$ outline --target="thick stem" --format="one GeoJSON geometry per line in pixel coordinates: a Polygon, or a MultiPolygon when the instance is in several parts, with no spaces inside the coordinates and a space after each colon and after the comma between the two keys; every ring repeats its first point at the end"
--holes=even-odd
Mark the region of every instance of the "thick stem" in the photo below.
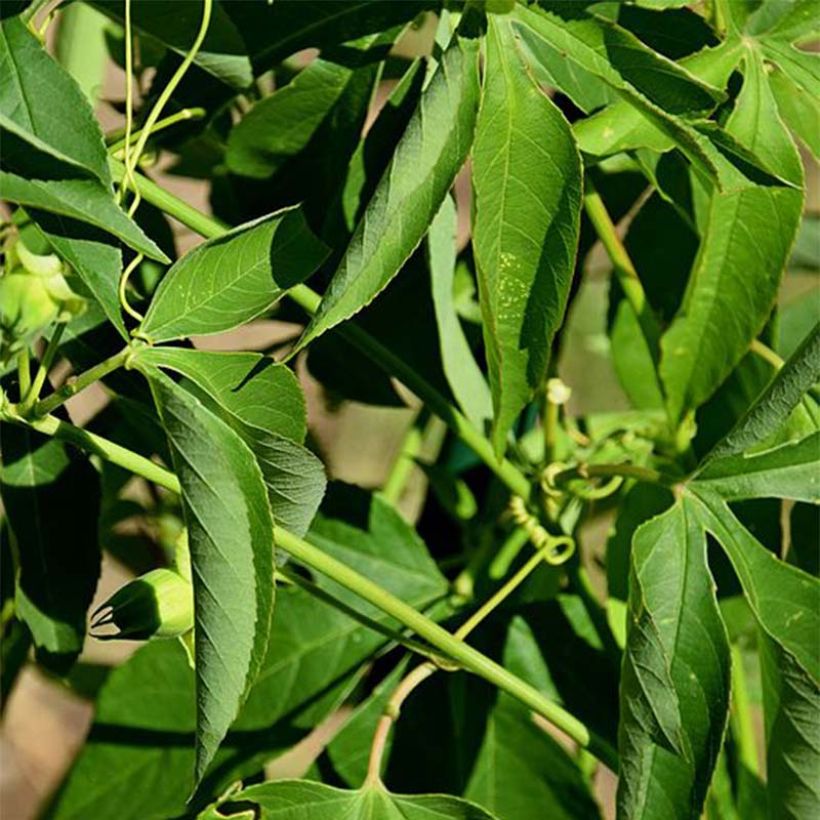
{"type": "Polygon", "coordinates": [[[31,388],[31,376],[30,372],[31,368],[29,348],[26,344],[17,355],[18,384],[19,396],[19,401],[24,401],[31,388]]]}
{"type": "Polygon", "coordinates": [[[46,416],[63,403],[84,389],[100,380],[123,365],[127,357],[131,351],[131,347],[127,347],[97,365],[70,379],[59,389],[34,405],[33,416],[46,416]]]}
{"type": "MultiPolygon", "coordinates": [[[[306,541],[277,526],[274,533],[275,544],[309,568],[330,578],[401,623],[465,669],[483,678],[522,702],[554,724],[580,745],[586,747],[613,770],[617,770],[617,753],[607,742],[593,734],[581,721],[501,666],[454,636],[433,621],[375,583],[306,541]]],[[[46,435],[54,436],[101,457],[176,493],[182,492],[179,481],[173,473],[139,454],[96,435],[50,416],[29,422],[12,415],[5,420],[28,426],[46,435]]]]}
{"type": "MultiPolygon", "coordinates": [[[[349,321],[337,328],[342,335],[383,369],[400,380],[455,432],[509,488],[514,493],[528,499],[532,491],[530,482],[518,468],[506,459],[498,460],[489,441],[433,387],[420,376],[402,359],[395,355],[364,330],[349,321]]],[[[134,178],[134,186],[144,199],[154,205],[206,238],[215,238],[224,234],[229,229],[224,224],[198,211],[138,173],[134,178]]],[[[310,315],[315,313],[321,300],[320,295],[303,283],[290,289],[286,295],[310,315]]],[[[123,164],[109,157],[109,165],[115,177],[120,178],[126,173],[123,164]]]]}

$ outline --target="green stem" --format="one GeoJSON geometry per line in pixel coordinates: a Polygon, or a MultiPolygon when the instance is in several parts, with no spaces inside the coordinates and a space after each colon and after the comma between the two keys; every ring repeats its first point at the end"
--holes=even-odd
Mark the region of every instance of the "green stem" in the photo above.
{"type": "MultiPolygon", "coordinates": [[[[352,322],[347,322],[337,329],[343,336],[384,370],[401,381],[456,433],[507,486],[514,493],[528,499],[531,493],[531,483],[518,468],[506,459],[498,460],[489,441],[433,387],[402,359],[394,354],[377,340],[352,322]]],[[[200,212],[141,175],[135,174],[134,185],[143,198],[206,238],[217,238],[229,229],[223,223],[200,212]]],[[[310,315],[315,313],[321,300],[320,295],[302,283],[290,289],[286,295],[310,315]]],[[[120,178],[126,172],[121,162],[109,157],[109,165],[115,177],[120,178]]]]}
{"type": "Polygon", "coordinates": [[[426,407],[422,408],[416,416],[404,437],[395,460],[381,491],[382,497],[394,506],[398,502],[416,465],[416,459],[419,455],[424,441],[424,431],[431,415],[426,407]]]}
{"type": "Polygon", "coordinates": [[[495,556],[490,564],[488,572],[490,578],[494,580],[498,580],[506,575],[511,565],[521,550],[529,541],[529,534],[522,528],[516,526],[510,533],[495,556]]]}
{"type": "MultiPolygon", "coordinates": [[[[611,768],[617,771],[617,756],[615,750],[605,741],[595,735],[577,718],[545,697],[537,690],[477,650],[471,647],[407,604],[357,572],[306,541],[283,529],[276,527],[273,537],[277,546],[311,569],[329,577],[350,591],[392,617],[464,668],[495,685],[549,720],[580,745],[587,748],[611,768]]],[[[46,435],[53,436],[101,457],[176,493],[182,492],[179,481],[173,473],[129,449],[51,416],[30,421],[8,414],[6,420],[28,426],[46,435]]]]}
{"type": "Polygon", "coordinates": [[[178,479],[174,474],[149,459],[138,454],[109,440],[51,416],[29,420],[11,415],[6,417],[8,421],[28,426],[40,433],[65,441],[85,451],[98,456],[173,492],[180,494],[181,488],[178,479]]]}
{"type": "Polygon", "coordinates": [[[132,348],[127,347],[97,365],[70,379],[60,388],[34,406],[33,416],[46,416],[63,403],[87,387],[103,378],[123,365],[132,348]]]}
{"type": "Polygon", "coordinates": [[[586,181],[586,190],[584,198],[584,208],[613,265],[615,275],[628,301],[635,313],[640,327],[649,347],[653,360],[657,365],[659,353],[660,328],[648,300],[637,272],[618,234],[615,226],[602,200],[589,177],[586,181]]]}
{"type": "Polygon", "coordinates": [[[784,360],[773,350],[758,339],[754,339],[750,346],[750,351],[770,364],[775,370],[779,371],[785,364],[784,360]]]}
{"type": "Polygon", "coordinates": [[[60,323],[56,327],[50,339],[36,373],[35,378],[20,405],[19,412],[25,415],[34,403],[38,400],[58,349],[66,326],[65,323],[60,323]]]}
{"type": "MultiPolygon", "coordinates": [[[[194,119],[200,119],[206,115],[205,109],[201,108],[185,108],[158,121],[153,127],[149,136],[152,136],[182,121],[186,121],[194,119]]],[[[124,149],[126,142],[124,135],[108,147],[109,153],[116,154],[124,149]]],[[[144,130],[144,128],[132,133],[130,137],[130,143],[134,143],[141,138],[144,130]]]]}
{"type": "Polygon", "coordinates": [[[742,654],[740,647],[733,643],[731,650],[732,672],[732,700],[730,718],[733,734],[738,746],[740,762],[751,772],[758,776],[760,772],[760,766],[757,751],[756,740],[752,718],[742,654]]]}
{"type": "Polygon", "coordinates": [[[537,690],[477,650],[468,645],[410,606],[318,548],[284,530],[276,529],[276,543],[298,561],[327,576],[405,625],[467,670],[481,677],[517,699],[546,718],[580,745],[587,748],[610,767],[616,767],[617,755],[607,742],[596,736],[580,721],[561,707],[546,698],[537,690]]]}
{"type": "Polygon", "coordinates": [[[30,361],[30,354],[27,344],[18,354],[17,360],[18,378],[18,385],[20,401],[22,402],[29,393],[31,386],[30,361]]]}
{"type": "Polygon", "coordinates": [[[653,469],[627,463],[621,464],[582,464],[556,473],[553,480],[556,485],[579,479],[599,478],[606,478],[616,476],[630,478],[647,483],[664,484],[673,483],[673,479],[653,469]]]}

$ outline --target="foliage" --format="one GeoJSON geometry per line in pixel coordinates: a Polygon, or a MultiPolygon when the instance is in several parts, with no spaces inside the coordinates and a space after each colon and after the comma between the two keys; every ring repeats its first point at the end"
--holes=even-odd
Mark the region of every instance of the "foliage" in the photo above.
{"type": "Polygon", "coordinates": [[[508,0],[246,0],[89,0],[46,10],[44,2],[6,2],[0,17],[0,196],[6,202],[0,299],[3,695],[27,661],[80,692],[88,617],[105,551],[139,575],[96,609],[90,638],[148,640],[93,691],[95,718],[86,742],[44,812],[52,818],[287,817],[525,818],[599,816],[606,806],[594,775],[605,766],[618,776],[616,808],[622,818],[809,817],[820,811],[820,594],[816,510],[820,497],[820,443],[817,219],[806,211],[806,164],[816,162],[820,59],[806,44],[818,35],[815,0],[641,0],[609,3],[508,0]],[[308,370],[332,408],[343,402],[415,409],[385,484],[373,490],[331,480],[304,392],[308,370]],[[104,135],[95,113],[104,53],[125,70],[124,129],[104,135]],[[299,779],[265,779],[266,767],[331,717],[336,729],[299,779]],[[159,156],[208,190],[213,217],[170,193],[154,167],[159,156]],[[271,319],[298,331],[262,353],[243,347],[243,335],[271,319]],[[81,427],[72,425],[69,398],[103,384],[108,404],[81,427]],[[421,512],[411,517],[403,497],[413,471],[425,480],[421,512]],[[203,238],[195,248],[178,254],[171,219],[203,238]],[[766,760],[758,760],[754,717],[762,711],[766,760]],[[218,335],[226,352],[203,349],[202,337],[218,335]],[[151,545],[121,536],[136,523],[151,545]],[[56,18],[56,59],[44,44],[56,18]]]}

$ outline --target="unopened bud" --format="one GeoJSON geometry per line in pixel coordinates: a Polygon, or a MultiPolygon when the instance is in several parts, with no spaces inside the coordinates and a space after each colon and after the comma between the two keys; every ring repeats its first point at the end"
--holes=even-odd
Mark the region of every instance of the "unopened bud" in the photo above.
{"type": "Polygon", "coordinates": [[[91,625],[92,635],[102,640],[115,639],[130,639],[143,640],[152,637],[178,637],[191,630],[194,624],[193,589],[191,583],[171,569],[155,569],[126,584],[93,613],[91,625]],[[118,631],[114,634],[95,631],[108,626],[114,626],[118,631]]]}

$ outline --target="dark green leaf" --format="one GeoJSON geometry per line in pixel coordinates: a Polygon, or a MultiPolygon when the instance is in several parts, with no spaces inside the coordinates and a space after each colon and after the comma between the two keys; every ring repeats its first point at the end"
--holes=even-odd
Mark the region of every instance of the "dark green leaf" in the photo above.
{"type": "Polygon", "coordinates": [[[788,443],[755,455],[733,455],[710,460],[696,476],[693,486],[702,487],[728,500],[756,498],[788,498],[816,503],[820,498],[820,475],[816,466],[820,458],[820,431],[799,441],[788,443]]]}
{"type": "MultiPolygon", "coordinates": [[[[87,459],[67,450],[63,444],[25,429],[3,423],[0,430],[3,459],[0,486],[19,568],[16,592],[16,614],[29,627],[40,663],[61,674],[67,672],[82,649],[86,628],[86,613],[94,595],[100,570],[100,552],[97,529],[100,506],[100,484],[98,475],[87,459]]],[[[4,572],[12,572],[11,566],[7,565],[4,572]]]]}
{"type": "Polygon", "coordinates": [[[728,642],[715,597],[713,582],[706,563],[706,536],[689,503],[679,502],[673,508],[638,528],[633,540],[626,650],[621,687],[622,717],[618,735],[621,767],[618,795],[619,810],[625,817],[660,818],[699,818],[725,730],[728,710],[730,665],[728,642]]]}
{"type": "Polygon", "coordinates": [[[213,334],[233,328],[263,314],[290,288],[300,283],[316,269],[326,254],[326,249],[309,230],[300,209],[289,209],[238,227],[220,237],[206,242],[184,256],[169,270],[156,292],[148,312],[140,328],[140,333],[155,342],[172,340],[198,334],[213,334]]]}
{"type": "MultiPolygon", "coordinates": [[[[195,58],[196,64],[224,82],[237,88],[246,88],[254,80],[244,40],[223,4],[217,1],[213,5],[210,21],[205,39],[195,58]]],[[[197,0],[178,0],[170,4],[154,2],[150,0],[131,0],[132,10],[132,23],[134,28],[155,38],[181,55],[187,54],[200,27],[203,14],[203,4],[197,0]]],[[[118,22],[124,22],[123,3],[118,0],[91,0],[92,5],[118,22]]]]}
{"type": "Polygon", "coordinates": [[[761,545],[734,517],[724,502],[708,494],[697,497],[698,513],[709,531],[718,539],[733,565],[761,631],[761,654],[767,746],[767,770],[770,816],[796,819],[811,816],[820,801],[820,722],[817,715],[820,698],[820,648],[816,639],[820,629],[820,581],[781,561],[761,545]]]}
{"type": "Polygon", "coordinates": [[[374,299],[398,272],[420,242],[464,161],[471,143],[475,116],[478,78],[477,46],[474,41],[457,39],[448,49],[440,66],[426,90],[364,215],[314,317],[297,345],[299,350],[327,330],[354,314],[374,299]]]}
{"type": "Polygon", "coordinates": [[[118,238],[135,250],[161,262],[168,263],[169,259],[116,204],[112,193],[98,181],[93,179],[27,179],[22,176],[0,170],[0,198],[23,205],[48,211],[56,215],[88,223],[118,238]]]}
{"type": "Polygon", "coordinates": [[[725,438],[715,446],[706,461],[741,453],[765,439],[784,424],[805,393],[820,379],[820,324],[817,324],[785,364],[725,438]]]}
{"type": "Polygon", "coordinates": [[[349,67],[317,58],[304,69],[288,84],[256,104],[231,131],[228,140],[226,158],[228,167],[233,173],[258,178],[265,178],[271,175],[289,158],[300,152],[308,143],[318,127],[342,94],[352,72],[349,67]]]}
{"type": "Polygon", "coordinates": [[[239,436],[197,400],[163,374],[153,370],[149,378],[182,488],[183,510],[189,538],[194,586],[197,689],[197,730],[196,781],[200,781],[257,676],[267,648],[273,605],[273,522],[262,475],[250,451],[239,436]]]}
{"type": "Polygon", "coordinates": [[[509,23],[494,18],[490,21],[486,70],[474,152],[473,179],[475,194],[473,240],[494,413],[492,438],[496,453],[502,453],[510,426],[545,378],[552,337],[562,322],[574,266],[579,224],[581,189],[581,162],[567,123],[549,98],[534,84],[516,57],[515,40],[509,23]]]}
{"type": "Polygon", "coordinates": [[[96,177],[106,191],[110,191],[111,177],[101,131],[88,101],[71,76],[49,56],[42,45],[20,18],[6,19],[0,26],[0,73],[4,78],[0,101],[0,129],[10,129],[14,135],[27,141],[32,147],[68,164],[81,174],[96,177]]]}
{"type": "Polygon", "coordinates": [[[427,820],[434,818],[461,820],[492,820],[493,815],[472,803],[445,795],[392,795],[379,784],[366,786],[357,791],[348,791],[308,781],[285,780],[252,786],[231,796],[216,809],[202,815],[203,820],[217,820],[221,817],[237,816],[231,808],[231,803],[237,802],[237,812],[242,812],[248,804],[254,806],[254,815],[263,820],[282,816],[284,812],[294,820],[336,820],[341,817],[351,820],[368,820],[373,817],[382,820],[427,820]]]}

